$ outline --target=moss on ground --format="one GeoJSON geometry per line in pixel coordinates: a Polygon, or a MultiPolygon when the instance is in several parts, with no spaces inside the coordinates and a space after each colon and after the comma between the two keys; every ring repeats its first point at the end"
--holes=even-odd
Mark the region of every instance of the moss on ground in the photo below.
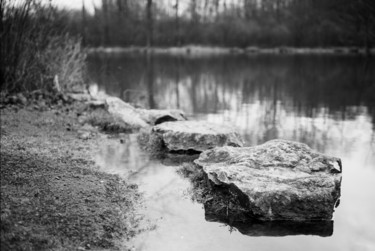
{"type": "Polygon", "coordinates": [[[98,172],[92,159],[99,146],[105,140],[112,140],[99,133],[89,139],[83,140],[77,136],[81,126],[77,121],[77,115],[75,110],[72,106],[56,110],[52,109],[43,112],[32,109],[13,107],[7,107],[1,110],[1,241],[1,250],[81,250],[85,249],[116,250],[126,246],[126,241],[135,236],[140,230],[139,224],[142,218],[137,214],[137,210],[141,205],[142,198],[139,193],[136,185],[131,185],[117,176],[98,172]]]}

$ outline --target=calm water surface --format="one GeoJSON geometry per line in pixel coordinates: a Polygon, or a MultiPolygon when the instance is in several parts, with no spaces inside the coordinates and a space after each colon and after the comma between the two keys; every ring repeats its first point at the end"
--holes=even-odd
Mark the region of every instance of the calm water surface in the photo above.
{"type": "Polygon", "coordinates": [[[190,118],[220,124],[233,124],[243,136],[247,145],[256,145],[271,139],[278,138],[300,141],[321,152],[342,158],[343,174],[341,204],[335,211],[333,233],[329,238],[316,235],[297,235],[281,237],[249,236],[223,223],[206,221],[203,205],[191,200],[191,183],[175,172],[179,166],[169,159],[153,159],[140,149],[135,135],[128,135],[125,143],[103,147],[96,160],[103,170],[127,177],[139,185],[147,201],[146,215],[157,225],[156,229],[140,235],[134,242],[135,250],[274,250],[375,250],[375,70],[375,62],[356,57],[331,56],[225,56],[206,58],[180,58],[168,56],[157,56],[151,59],[137,55],[99,54],[90,56],[90,74],[93,89],[113,95],[139,106],[164,109],[177,108],[186,112],[190,118]]]}

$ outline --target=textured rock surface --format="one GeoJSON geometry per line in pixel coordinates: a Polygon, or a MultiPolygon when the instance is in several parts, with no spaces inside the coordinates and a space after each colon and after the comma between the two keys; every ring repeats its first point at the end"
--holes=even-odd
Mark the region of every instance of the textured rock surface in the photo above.
{"type": "Polygon", "coordinates": [[[243,144],[239,135],[230,127],[203,122],[195,121],[177,121],[175,122],[167,122],[153,127],[152,132],[152,136],[155,137],[160,138],[162,143],[171,151],[187,150],[202,151],[213,148],[217,146],[242,146],[243,144]]]}
{"type": "Polygon", "coordinates": [[[110,97],[106,99],[106,101],[107,109],[110,114],[119,118],[129,125],[134,127],[136,128],[147,127],[148,125],[141,117],[134,107],[124,102],[120,99],[116,97],[110,97]]]}
{"type": "Polygon", "coordinates": [[[228,185],[231,191],[241,195],[244,207],[248,209],[256,217],[263,220],[327,220],[332,218],[335,205],[340,197],[341,175],[341,163],[340,159],[323,155],[314,151],[305,144],[282,140],[272,140],[258,146],[237,148],[231,147],[225,147],[217,148],[203,152],[195,162],[202,167],[210,180],[219,185],[228,185]]]}
{"type": "Polygon", "coordinates": [[[152,110],[144,109],[138,109],[116,97],[108,97],[105,101],[107,108],[108,112],[117,117],[118,117],[126,123],[136,128],[140,128],[162,123],[166,121],[171,121],[186,120],[182,111],[176,110],[164,110],[150,109],[152,110]]]}

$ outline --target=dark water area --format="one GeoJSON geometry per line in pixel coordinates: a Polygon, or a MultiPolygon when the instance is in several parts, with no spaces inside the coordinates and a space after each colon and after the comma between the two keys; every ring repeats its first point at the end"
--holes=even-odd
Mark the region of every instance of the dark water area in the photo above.
{"type": "Polygon", "coordinates": [[[219,56],[202,58],[163,56],[148,58],[143,55],[94,54],[89,56],[89,73],[93,90],[120,97],[124,100],[143,107],[165,109],[181,109],[192,119],[233,125],[243,137],[248,145],[260,144],[268,140],[278,138],[300,141],[321,152],[341,158],[343,163],[343,173],[341,202],[334,215],[334,222],[321,225],[302,226],[283,224],[231,224],[206,214],[203,205],[192,200],[194,196],[190,182],[176,172],[179,164],[169,159],[153,159],[140,149],[135,135],[128,135],[125,144],[104,146],[96,161],[103,170],[127,177],[139,185],[147,200],[145,212],[156,224],[156,228],[139,236],[134,243],[134,250],[317,250],[375,250],[375,181],[375,61],[353,56],[260,55],[244,56],[219,56]]]}

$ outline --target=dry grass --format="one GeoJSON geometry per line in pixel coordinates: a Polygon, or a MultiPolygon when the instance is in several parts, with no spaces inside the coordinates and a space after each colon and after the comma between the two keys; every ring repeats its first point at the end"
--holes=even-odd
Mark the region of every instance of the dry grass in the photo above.
{"type": "Polygon", "coordinates": [[[19,1],[3,0],[1,3],[0,15],[1,29],[0,39],[1,45],[0,50],[1,54],[0,58],[1,76],[1,90],[10,93],[23,92],[38,89],[50,91],[54,89],[56,80],[60,83],[61,91],[78,91],[84,89],[84,81],[86,68],[85,63],[86,56],[81,47],[80,39],[72,37],[66,34],[64,17],[64,13],[54,7],[47,5],[42,5],[40,0],[26,0],[21,3],[19,1]]]}

